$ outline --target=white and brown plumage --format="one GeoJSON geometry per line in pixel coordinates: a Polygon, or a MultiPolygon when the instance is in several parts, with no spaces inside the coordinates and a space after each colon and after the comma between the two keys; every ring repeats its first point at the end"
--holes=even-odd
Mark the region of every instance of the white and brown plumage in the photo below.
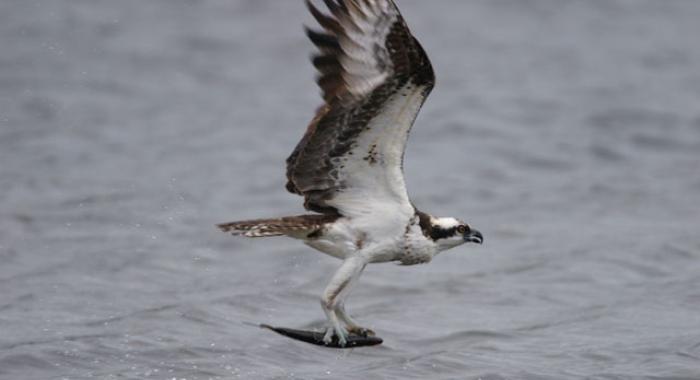
{"type": "Polygon", "coordinates": [[[365,333],[369,331],[358,326],[344,311],[343,302],[353,284],[359,277],[366,264],[395,261],[405,265],[427,263],[439,252],[467,242],[482,243],[482,235],[460,220],[453,218],[437,218],[417,210],[409,199],[403,175],[403,156],[409,132],[420,109],[435,83],[434,71],[424,50],[410,32],[393,0],[324,0],[331,14],[324,14],[307,0],[310,11],[323,29],[319,31],[308,29],[307,34],[319,50],[312,60],[319,73],[318,80],[325,103],[318,111],[300,142],[287,160],[287,190],[305,197],[305,208],[318,214],[227,223],[219,226],[224,231],[249,237],[287,236],[299,239],[315,249],[343,260],[322,296],[322,307],[330,322],[325,341],[330,342],[334,334],[343,345],[348,333],[365,333]]]}

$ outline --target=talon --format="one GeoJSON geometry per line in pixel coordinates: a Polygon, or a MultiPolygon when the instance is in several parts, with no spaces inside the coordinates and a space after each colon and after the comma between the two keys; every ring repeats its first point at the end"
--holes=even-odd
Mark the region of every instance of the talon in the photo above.
{"type": "Polygon", "coordinates": [[[347,343],[347,333],[344,329],[340,328],[328,327],[326,330],[323,341],[326,345],[330,345],[333,343],[334,337],[336,337],[339,345],[342,347],[345,347],[347,343]]]}
{"type": "Polygon", "coordinates": [[[326,330],[323,340],[323,341],[326,345],[330,345],[332,343],[332,339],[334,334],[334,330],[332,327],[328,327],[326,330]]]}
{"type": "Polygon", "coordinates": [[[345,337],[341,335],[339,338],[339,344],[341,347],[345,347],[347,343],[347,341],[345,337]]]}

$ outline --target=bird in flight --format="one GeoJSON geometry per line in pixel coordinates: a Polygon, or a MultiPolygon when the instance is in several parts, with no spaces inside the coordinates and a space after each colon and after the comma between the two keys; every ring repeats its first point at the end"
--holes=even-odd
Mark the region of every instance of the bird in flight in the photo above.
{"type": "Polygon", "coordinates": [[[424,50],[410,31],[393,0],[323,0],[329,12],[321,12],[310,0],[305,2],[322,29],[307,29],[307,34],[318,50],[311,59],[318,72],[317,80],[324,100],[301,140],[287,160],[287,190],[305,198],[304,207],[312,213],[305,215],[243,221],[220,224],[219,228],[226,232],[251,238],[285,236],[300,240],[309,246],[343,261],[321,295],[321,305],[329,323],[323,339],[327,345],[334,340],[344,347],[350,335],[374,336],[373,332],[358,325],[346,312],[344,302],[366,265],[372,263],[397,262],[404,265],[427,263],[439,252],[467,243],[483,243],[482,234],[460,219],[449,217],[436,217],[418,210],[409,199],[403,174],[403,157],[410,130],[421,107],[435,84],[433,68],[424,50]]]}

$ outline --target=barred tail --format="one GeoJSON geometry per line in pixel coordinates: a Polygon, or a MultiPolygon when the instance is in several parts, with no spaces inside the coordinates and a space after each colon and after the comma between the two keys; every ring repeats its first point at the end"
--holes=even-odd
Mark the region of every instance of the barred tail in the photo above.
{"type": "Polygon", "coordinates": [[[301,215],[299,216],[294,216],[270,219],[260,219],[234,222],[219,224],[218,227],[223,231],[236,236],[242,236],[254,238],[259,237],[288,236],[299,238],[308,237],[323,228],[325,224],[332,223],[339,217],[335,215],[301,215]]]}

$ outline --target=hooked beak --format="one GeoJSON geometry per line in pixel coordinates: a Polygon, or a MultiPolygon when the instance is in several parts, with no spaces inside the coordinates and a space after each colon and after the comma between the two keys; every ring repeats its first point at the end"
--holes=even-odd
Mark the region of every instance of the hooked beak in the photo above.
{"type": "Polygon", "coordinates": [[[470,242],[480,244],[482,244],[484,239],[483,240],[483,236],[478,230],[472,229],[470,231],[465,233],[463,237],[464,241],[466,242],[470,242]]]}

